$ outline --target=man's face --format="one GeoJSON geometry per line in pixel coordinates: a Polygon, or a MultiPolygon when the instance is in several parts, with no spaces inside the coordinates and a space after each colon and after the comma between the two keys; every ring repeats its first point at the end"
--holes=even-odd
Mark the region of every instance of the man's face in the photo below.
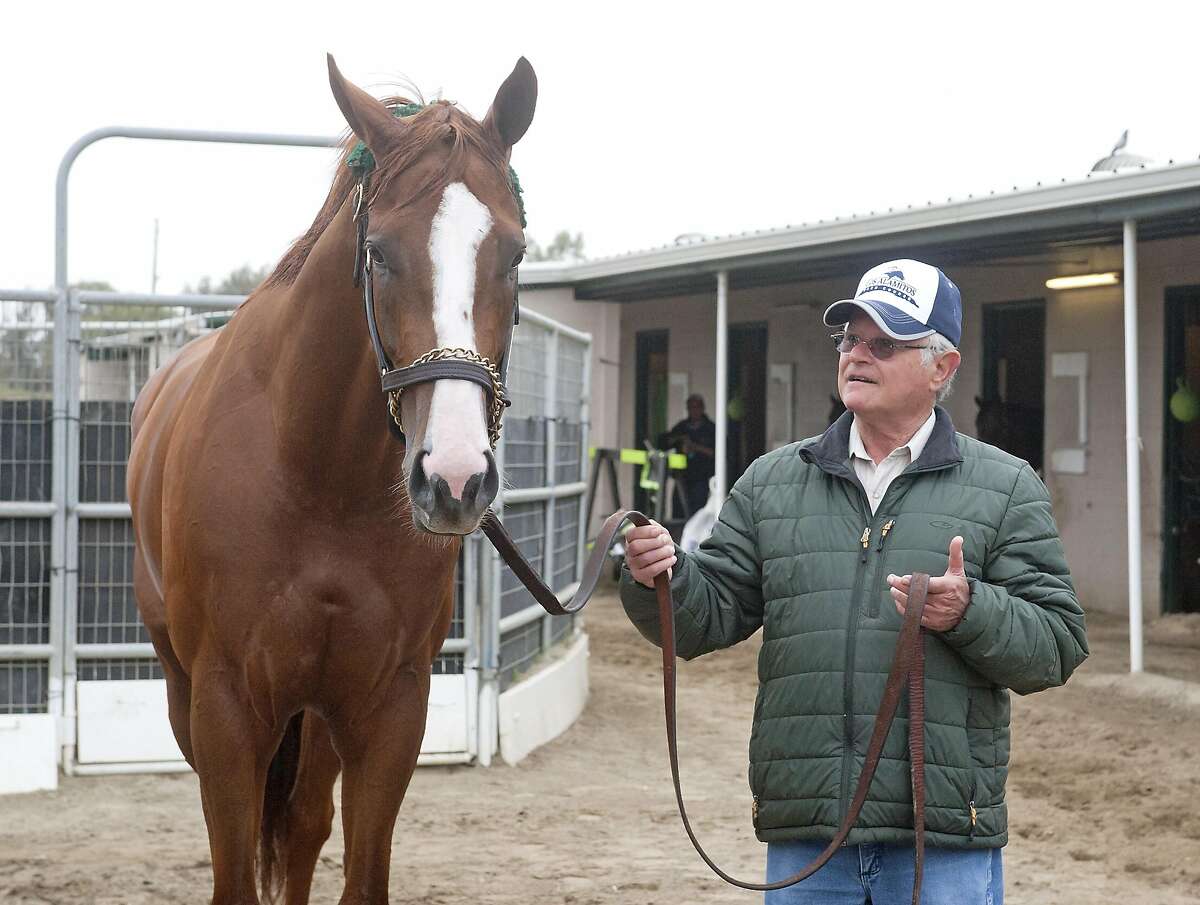
{"type": "Polygon", "coordinates": [[[686,403],[688,418],[693,421],[699,421],[704,414],[705,409],[703,402],[696,400],[691,400],[686,403]]]}
{"type": "MultiPolygon", "coordinates": [[[[922,364],[922,351],[897,349],[890,359],[880,360],[875,358],[865,342],[860,342],[849,352],[839,354],[838,377],[838,390],[845,407],[862,418],[885,417],[890,420],[927,414],[936,396],[936,392],[958,366],[958,352],[945,353],[932,366],[922,364]]],[[[856,313],[846,329],[866,341],[879,337],[889,338],[866,313],[856,313]]],[[[898,345],[922,346],[929,342],[927,338],[904,341],[892,340],[898,345]]]]}

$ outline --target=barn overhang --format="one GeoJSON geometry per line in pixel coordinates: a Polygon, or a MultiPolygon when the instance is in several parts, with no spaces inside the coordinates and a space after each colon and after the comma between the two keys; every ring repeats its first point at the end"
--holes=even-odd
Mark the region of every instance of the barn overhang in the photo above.
{"type": "Polygon", "coordinates": [[[1122,244],[1124,222],[1136,221],[1141,242],[1200,233],[1200,161],[1118,174],[1099,174],[1085,180],[985,196],[688,243],[575,264],[525,266],[520,274],[523,287],[572,287],[578,301],[630,302],[715,291],[718,272],[727,271],[730,290],[857,274],[891,255],[933,260],[943,267],[982,260],[1061,254],[1089,246],[1122,244]]]}

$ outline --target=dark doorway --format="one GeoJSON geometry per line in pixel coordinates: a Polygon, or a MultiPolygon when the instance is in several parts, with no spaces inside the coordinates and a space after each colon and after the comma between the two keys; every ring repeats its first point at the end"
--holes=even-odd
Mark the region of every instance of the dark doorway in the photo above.
{"type": "MultiPolygon", "coordinates": [[[[730,326],[728,336],[727,424],[726,458],[726,490],[740,477],[752,461],[764,453],[766,446],[766,385],[767,363],[767,326],[763,322],[730,326]]],[[[713,413],[714,420],[720,413],[713,413]]]]}
{"type": "Polygon", "coordinates": [[[1169,288],[1166,294],[1164,376],[1164,463],[1163,472],[1164,516],[1162,574],[1162,610],[1166,613],[1200,612],[1200,416],[1192,391],[1200,391],[1200,286],[1169,288]]]}
{"type": "MultiPolygon", "coordinates": [[[[669,428],[668,397],[669,386],[668,369],[668,350],[669,330],[656,330],[636,332],[636,366],[634,447],[643,450],[647,441],[653,444],[669,428]]],[[[641,511],[649,511],[647,493],[640,486],[641,466],[633,466],[634,507],[641,511]]]]}
{"type": "Polygon", "coordinates": [[[983,310],[983,367],[981,395],[977,400],[976,434],[978,438],[1026,461],[1041,474],[1043,467],[1045,401],[1045,304],[1043,300],[984,305],[983,310]]]}

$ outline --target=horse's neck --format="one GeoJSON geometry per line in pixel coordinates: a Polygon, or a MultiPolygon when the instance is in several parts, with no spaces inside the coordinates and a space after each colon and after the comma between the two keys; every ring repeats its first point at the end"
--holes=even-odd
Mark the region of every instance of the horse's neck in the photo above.
{"type": "Polygon", "coordinates": [[[364,488],[364,477],[373,475],[389,486],[400,479],[397,466],[399,447],[386,428],[387,405],[380,388],[366,327],[360,291],[352,285],[353,256],[342,253],[345,242],[319,242],[293,284],[273,297],[267,316],[270,321],[269,333],[277,342],[271,367],[270,396],[281,457],[290,469],[341,495],[346,489],[335,485],[344,480],[370,493],[378,488],[364,488]]]}

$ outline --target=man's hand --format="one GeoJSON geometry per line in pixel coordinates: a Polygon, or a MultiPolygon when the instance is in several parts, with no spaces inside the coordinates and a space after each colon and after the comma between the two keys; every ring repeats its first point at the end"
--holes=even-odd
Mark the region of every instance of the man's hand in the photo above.
{"type": "Polygon", "coordinates": [[[663,526],[652,520],[649,525],[633,528],[625,534],[626,563],[633,578],[646,587],[653,588],[655,576],[665,571],[669,580],[676,560],[673,542],[669,533],[663,526]]]}
{"type": "MultiPolygon", "coordinates": [[[[962,550],[964,538],[956,536],[950,541],[948,569],[942,577],[930,577],[925,607],[922,614],[921,624],[931,630],[942,632],[952,629],[960,622],[970,601],[970,589],[965,574],[962,550]]],[[[903,617],[907,605],[912,575],[898,576],[891,574],[887,578],[898,611],[903,617]]]]}

